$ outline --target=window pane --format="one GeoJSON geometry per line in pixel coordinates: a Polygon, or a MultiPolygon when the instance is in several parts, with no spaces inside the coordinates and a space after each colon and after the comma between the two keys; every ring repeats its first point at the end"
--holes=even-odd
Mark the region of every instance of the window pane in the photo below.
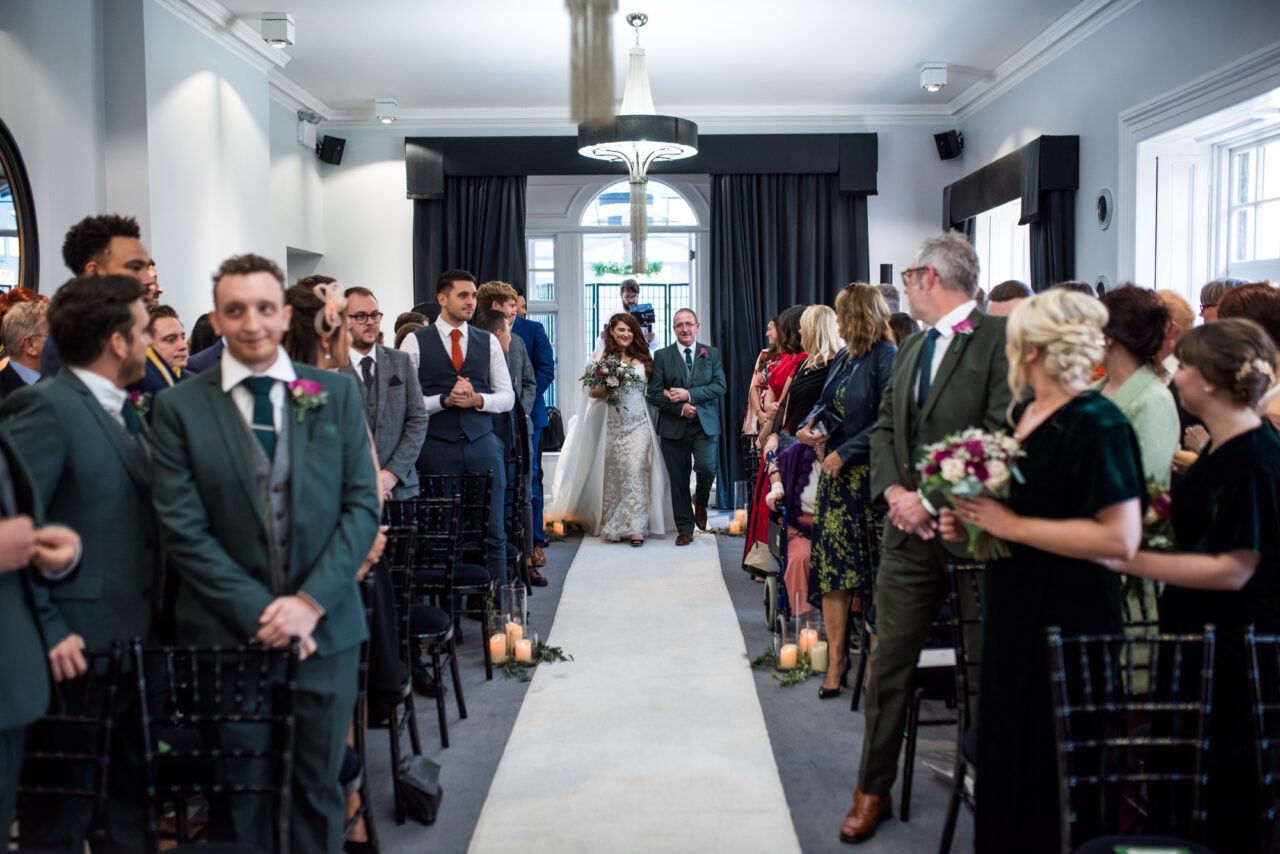
{"type": "MultiPolygon", "coordinates": [[[[557,313],[531,313],[527,315],[528,320],[539,323],[543,326],[550,342],[558,364],[558,351],[556,330],[557,324],[557,313]]],[[[553,379],[544,395],[544,401],[547,406],[557,406],[557,381],[553,379]]]]}
{"type": "Polygon", "coordinates": [[[1251,207],[1238,210],[1233,214],[1234,219],[1232,223],[1230,237],[1232,244],[1230,256],[1234,261],[1246,261],[1253,260],[1253,219],[1254,209],[1251,207]]]}
{"type": "Polygon", "coordinates": [[[532,271],[529,278],[532,285],[532,299],[536,301],[555,301],[555,287],[554,283],[555,273],[551,271],[532,271]]]}
{"type": "MultiPolygon", "coordinates": [[[[622,180],[605,188],[585,209],[581,222],[582,226],[601,226],[630,227],[630,181],[622,180]]],[[[658,226],[697,225],[697,219],[691,207],[680,194],[670,187],[658,181],[649,180],[646,190],[648,224],[658,226]]]]}
{"type": "Polygon", "coordinates": [[[1253,159],[1255,153],[1253,149],[1237,153],[1235,160],[1235,180],[1233,186],[1233,203],[1238,204],[1253,201],[1254,187],[1253,159]]]}
{"type": "Polygon", "coordinates": [[[1280,198],[1280,140],[1276,140],[1263,147],[1263,153],[1261,165],[1263,172],[1261,199],[1275,199],[1280,198]]]}
{"type": "Polygon", "coordinates": [[[529,261],[531,269],[544,270],[554,269],[555,242],[553,238],[535,238],[529,240],[529,261]]]}
{"type": "MultiPolygon", "coordinates": [[[[638,305],[651,305],[654,311],[654,348],[666,346],[674,340],[671,324],[673,312],[690,305],[692,298],[690,250],[690,234],[651,235],[646,243],[647,258],[652,272],[640,278],[638,305]]],[[[623,309],[619,284],[630,274],[630,240],[625,234],[589,235],[583,237],[584,279],[586,286],[583,337],[586,352],[591,353],[598,347],[601,330],[611,315],[623,309]]]]}
{"type": "Polygon", "coordinates": [[[1280,258],[1280,200],[1261,204],[1258,208],[1256,231],[1256,247],[1254,257],[1258,259],[1280,258]]]}

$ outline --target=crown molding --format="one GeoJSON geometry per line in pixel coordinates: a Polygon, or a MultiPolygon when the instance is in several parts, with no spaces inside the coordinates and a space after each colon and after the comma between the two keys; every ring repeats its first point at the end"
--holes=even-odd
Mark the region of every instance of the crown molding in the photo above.
{"type": "Polygon", "coordinates": [[[284,50],[270,46],[263,40],[259,30],[214,0],[155,0],[159,6],[173,13],[261,71],[283,68],[292,58],[284,50]]]}
{"type": "Polygon", "coordinates": [[[953,120],[963,121],[1025,81],[1034,74],[1137,4],[1141,0],[1083,0],[1013,54],[995,67],[990,80],[981,80],[967,88],[953,99],[948,106],[953,120]]]}
{"type": "Polygon", "coordinates": [[[307,110],[315,113],[323,120],[330,120],[336,112],[331,107],[314,95],[285,76],[277,68],[268,72],[269,94],[271,99],[293,110],[307,110]]]}

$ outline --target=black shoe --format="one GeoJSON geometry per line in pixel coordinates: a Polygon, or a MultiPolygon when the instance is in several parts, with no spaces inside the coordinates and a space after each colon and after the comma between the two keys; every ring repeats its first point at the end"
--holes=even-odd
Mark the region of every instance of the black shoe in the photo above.
{"type": "Polygon", "coordinates": [[[344,842],[343,849],[346,854],[376,854],[377,850],[370,841],[358,841],[348,840],[344,842]]]}
{"type": "Polygon", "coordinates": [[[829,689],[820,686],[818,693],[819,700],[824,700],[834,698],[840,696],[841,692],[841,688],[838,686],[833,689],[829,689]]]}
{"type": "Polygon", "coordinates": [[[540,573],[536,567],[531,566],[529,569],[529,578],[531,586],[538,587],[546,587],[549,583],[547,579],[540,573]]]}
{"type": "Polygon", "coordinates": [[[415,692],[427,697],[435,698],[440,688],[431,672],[424,668],[416,666],[413,670],[413,683],[415,692]]]}

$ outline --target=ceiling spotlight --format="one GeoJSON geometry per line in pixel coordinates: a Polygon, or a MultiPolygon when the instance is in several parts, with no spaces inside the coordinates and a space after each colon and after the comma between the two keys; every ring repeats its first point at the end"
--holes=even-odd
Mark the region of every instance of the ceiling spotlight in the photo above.
{"type": "Polygon", "coordinates": [[[374,117],[379,121],[385,124],[389,124],[395,121],[398,117],[398,105],[396,100],[391,98],[375,100],[374,117]]]}
{"type": "Polygon", "coordinates": [[[924,90],[933,94],[939,91],[947,84],[947,63],[928,63],[922,66],[920,74],[920,86],[924,90]]]}
{"type": "Polygon", "coordinates": [[[282,48],[294,44],[295,30],[294,21],[291,15],[281,12],[262,13],[261,21],[262,37],[269,44],[277,48],[282,48]]]}

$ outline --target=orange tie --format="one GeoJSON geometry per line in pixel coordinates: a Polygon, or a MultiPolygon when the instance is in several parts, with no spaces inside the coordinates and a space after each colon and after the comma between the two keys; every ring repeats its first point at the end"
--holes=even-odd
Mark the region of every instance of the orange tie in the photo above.
{"type": "Polygon", "coordinates": [[[452,343],[452,349],[451,351],[452,361],[456,371],[460,372],[462,368],[464,357],[460,345],[460,339],[463,333],[459,330],[455,329],[450,332],[452,343]]]}

